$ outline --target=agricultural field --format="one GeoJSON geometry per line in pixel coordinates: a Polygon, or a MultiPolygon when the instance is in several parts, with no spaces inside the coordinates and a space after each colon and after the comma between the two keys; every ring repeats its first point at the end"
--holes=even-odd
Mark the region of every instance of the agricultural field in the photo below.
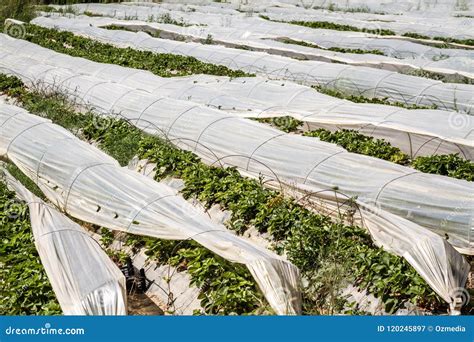
{"type": "Polygon", "coordinates": [[[298,1],[132,1],[6,0],[0,6],[0,259],[0,315],[472,315],[474,311],[474,29],[474,8],[464,1],[444,0],[430,6],[418,1],[298,1]]]}

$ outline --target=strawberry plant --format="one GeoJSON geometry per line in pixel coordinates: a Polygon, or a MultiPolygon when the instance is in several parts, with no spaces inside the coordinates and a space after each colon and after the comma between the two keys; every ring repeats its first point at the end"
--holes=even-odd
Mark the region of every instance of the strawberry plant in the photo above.
{"type": "Polygon", "coordinates": [[[270,124],[287,133],[296,131],[303,123],[303,122],[296,119],[290,116],[285,116],[281,117],[269,118],[261,119],[257,119],[257,121],[270,124]]]}
{"type": "Polygon", "coordinates": [[[474,162],[462,158],[457,154],[451,154],[447,155],[437,155],[425,157],[418,157],[412,161],[412,165],[414,168],[422,172],[443,175],[455,178],[462,179],[469,181],[474,181],[474,162]]]}
{"type": "Polygon", "coordinates": [[[0,93],[3,93],[9,96],[14,98],[19,97],[22,92],[23,88],[23,83],[19,78],[12,76],[8,76],[4,74],[0,74],[0,93]]]}
{"type": "MultiPolygon", "coordinates": [[[[181,265],[181,269],[187,269],[188,265],[192,266],[188,271],[194,284],[202,289],[200,296],[206,314],[247,314],[256,311],[269,310],[261,293],[247,269],[241,265],[233,264],[221,258],[195,243],[187,241],[172,241],[141,237],[128,234],[128,244],[136,248],[145,247],[150,258],[163,263],[169,262],[173,265],[181,265]],[[192,258],[191,251],[198,251],[197,256],[205,256],[204,261],[199,261],[196,256],[192,258]]],[[[153,145],[154,140],[126,122],[122,120],[112,120],[105,125],[97,125],[97,119],[89,113],[84,114],[71,111],[72,106],[64,102],[64,96],[57,94],[46,96],[42,94],[27,91],[19,79],[13,77],[7,80],[11,88],[6,86],[1,90],[18,92],[23,105],[30,111],[49,118],[64,127],[74,131],[83,138],[96,141],[106,151],[124,164],[136,153],[146,154],[153,145]]],[[[160,165],[166,166],[161,173],[157,173],[157,179],[180,171],[184,171],[185,167],[196,162],[200,163],[198,158],[189,152],[180,151],[169,145],[163,144],[166,148],[161,152],[164,158],[160,165]]],[[[113,242],[113,234],[109,229],[101,228],[101,243],[107,248],[113,242]]],[[[37,187],[13,165],[8,168],[17,177],[22,179],[31,190],[37,187]]],[[[112,258],[123,261],[125,254],[106,249],[112,258]]],[[[4,77],[0,74],[0,86],[4,77]]]]}
{"type": "Polygon", "coordinates": [[[0,315],[58,315],[62,313],[38,255],[34,243],[29,218],[29,214],[27,205],[16,200],[13,192],[9,191],[4,183],[0,181],[0,238],[3,242],[0,246],[0,315]]]}
{"type": "Polygon", "coordinates": [[[315,131],[304,132],[305,136],[317,137],[323,141],[338,144],[350,152],[371,156],[397,163],[398,164],[405,165],[409,163],[409,157],[399,149],[382,139],[376,139],[372,137],[364,135],[354,130],[348,130],[344,129],[334,132],[324,129],[313,130],[315,131]]]}

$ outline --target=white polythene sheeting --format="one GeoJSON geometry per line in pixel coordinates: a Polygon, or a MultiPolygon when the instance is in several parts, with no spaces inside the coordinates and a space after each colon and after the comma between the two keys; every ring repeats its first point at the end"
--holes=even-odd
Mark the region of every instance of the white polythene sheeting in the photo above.
{"type": "Polygon", "coordinates": [[[444,76],[446,81],[455,81],[462,76],[474,79],[474,64],[471,57],[464,56],[450,57],[446,55],[442,58],[429,59],[419,57],[411,59],[402,59],[366,53],[362,54],[335,52],[317,48],[285,43],[276,40],[280,37],[273,36],[269,38],[254,37],[246,31],[242,31],[241,36],[236,36],[235,28],[215,26],[183,26],[132,20],[118,20],[114,18],[100,17],[78,17],[74,20],[86,21],[97,27],[105,27],[109,25],[124,27],[133,31],[160,32],[161,36],[165,33],[172,36],[183,37],[187,40],[205,40],[209,35],[213,37],[213,43],[232,47],[240,47],[244,46],[251,50],[300,59],[342,63],[347,65],[364,66],[410,74],[422,70],[444,76]]]}
{"type": "MultiPolygon", "coordinates": [[[[287,81],[273,81],[258,77],[233,78],[204,75],[195,75],[187,77],[162,78],[147,71],[94,62],[57,53],[28,42],[9,38],[5,35],[0,35],[0,42],[4,52],[0,54],[0,68],[3,72],[16,74],[32,83],[40,83],[47,79],[53,81],[48,75],[64,74],[62,79],[80,74],[95,76],[100,79],[114,81],[132,88],[145,90],[156,95],[195,102],[237,114],[244,117],[259,118],[276,117],[290,115],[306,123],[305,128],[310,130],[318,128],[339,129],[357,129],[362,133],[386,140],[412,157],[427,155],[457,153],[470,160],[474,160],[474,117],[461,113],[436,110],[408,110],[398,107],[370,104],[360,104],[331,97],[304,86],[287,81]],[[46,65],[54,67],[45,69],[46,65]]],[[[56,82],[61,81],[56,75],[56,82]]]]}
{"type": "Polygon", "coordinates": [[[471,254],[474,241],[471,235],[474,203],[472,196],[474,183],[441,176],[420,173],[412,169],[381,160],[347,152],[342,148],[312,138],[286,134],[273,128],[188,101],[179,101],[95,77],[76,74],[65,69],[56,69],[47,65],[36,65],[26,76],[18,73],[26,82],[32,82],[31,75],[40,75],[43,85],[69,94],[76,101],[105,114],[118,113],[139,127],[151,133],[166,137],[179,146],[194,151],[210,164],[235,166],[254,175],[262,174],[281,183],[296,184],[300,187],[307,187],[311,192],[330,191],[336,187],[344,194],[350,197],[356,196],[363,202],[377,205],[402,217],[407,218],[442,235],[448,234],[450,243],[465,252],[471,254]],[[434,197],[430,195],[437,192],[442,193],[442,197],[434,197]]]}
{"type": "Polygon", "coordinates": [[[82,220],[113,229],[135,234],[167,239],[187,240],[192,239],[224,258],[233,262],[243,263],[247,266],[272,308],[279,314],[296,314],[301,312],[301,301],[299,291],[299,273],[296,267],[281,257],[244,239],[237,236],[223,226],[212,223],[207,216],[182,198],[174,189],[154,181],[133,171],[121,168],[116,161],[93,146],[81,141],[69,132],[45,119],[29,114],[22,109],[14,106],[0,104],[0,156],[6,157],[16,164],[26,175],[36,182],[47,198],[65,212],[82,220]]]}
{"type": "Polygon", "coordinates": [[[8,186],[16,192],[17,196],[28,204],[34,241],[43,266],[62,310],[65,315],[127,315],[127,299],[125,277],[114,263],[101,248],[99,244],[86,233],[84,229],[54,208],[46,204],[42,200],[35,196],[9,174],[5,171],[8,186]]]}
{"type": "Polygon", "coordinates": [[[430,106],[435,104],[444,109],[470,112],[472,108],[474,85],[462,84],[450,84],[423,78],[405,75],[376,69],[313,61],[300,61],[285,57],[270,55],[265,53],[226,48],[218,46],[182,42],[153,38],[146,34],[102,29],[81,24],[71,19],[37,17],[33,22],[41,26],[50,27],[66,30],[119,46],[130,47],[162,53],[164,52],[195,57],[200,60],[211,63],[223,65],[236,69],[262,74],[272,78],[291,80],[308,85],[322,85],[349,93],[371,97],[386,97],[394,101],[430,106]]]}

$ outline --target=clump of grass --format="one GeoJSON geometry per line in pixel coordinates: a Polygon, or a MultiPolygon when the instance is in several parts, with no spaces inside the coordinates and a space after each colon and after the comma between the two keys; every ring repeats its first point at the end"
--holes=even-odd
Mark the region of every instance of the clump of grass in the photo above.
{"type": "MultiPolygon", "coordinates": [[[[156,22],[167,24],[170,24],[185,27],[192,26],[192,25],[185,22],[183,18],[179,18],[178,20],[172,18],[170,14],[168,13],[164,13],[166,14],[163,14],[157,18],[156,22]]],[[[151,21],[155,21],[153,20],[148,20],[151,21]]]]}
{"type": "Polygon", "coordinates": [[[3,25],[5,19],[11,18],[23,21],[29,21],[35,17],[35,12],[34,7],[35,1],[31,0],[2,0],[0,4],[0,26],[3,25]]]}
{"type": "Polygon", "coordinates": [[[46,197],[40,188],[14,164],[10,162],[6,164],[6,168],[9,173],[21,183],[36,196],[46,201],[46,197]]]}

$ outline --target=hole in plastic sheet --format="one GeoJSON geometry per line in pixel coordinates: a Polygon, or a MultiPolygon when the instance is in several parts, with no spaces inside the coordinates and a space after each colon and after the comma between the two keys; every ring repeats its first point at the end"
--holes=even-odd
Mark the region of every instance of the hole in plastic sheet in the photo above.
{"type": "Polygon", "coordinates": [[[99,212],[101,210],[101,206],[97,205],[97,209],[96,212],[99,212]]]}
{"type": "Polygon", "coordinates": [[[117,219],[119,217],[118,213],[115,213],[114,218],[115,219],[117,219]]]}

